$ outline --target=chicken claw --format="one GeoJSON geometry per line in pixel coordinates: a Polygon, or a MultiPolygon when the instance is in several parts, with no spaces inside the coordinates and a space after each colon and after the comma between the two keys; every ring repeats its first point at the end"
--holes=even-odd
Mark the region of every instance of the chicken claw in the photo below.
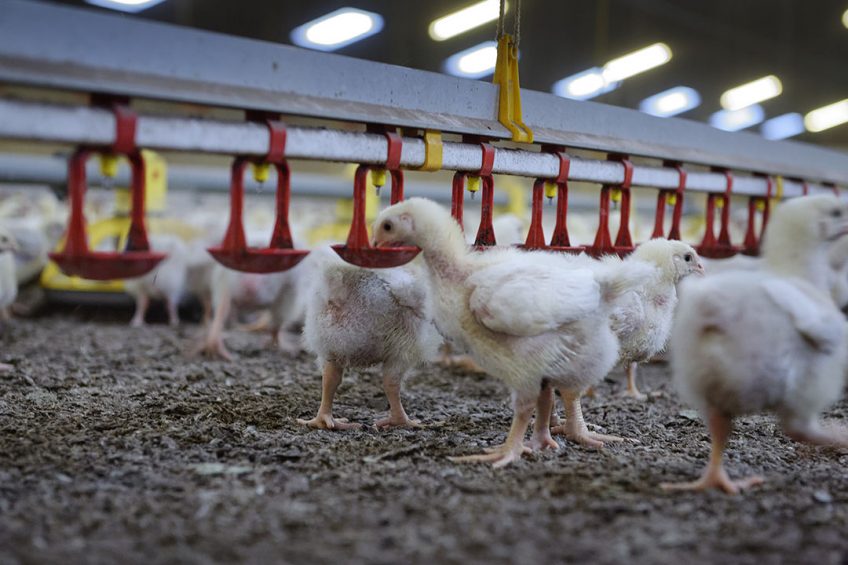
{"type": "Polygon", "coordinates": [[[742,490],[764,483],[764,478],[760,476],[753,476],[737,480],[731,480],[723,468],[716,471],[708,470],[699,480],[691,482],[669,483],[663,483],[659,486],[666,491],[684,491],[688,490],[699,491],[703,491],[712,488],[719,488],[728,494],[737,494],[742,490]]]}
{"type": "Polygon", "coordinates": [[[405,414],[401,417],[391,414],[386,417],[378,420],[374,422],[374,426],[378,429],[395,428],[419,428],[423,427],[422,423],[418,420],[412,420],[405,414]]]}
{"type": "Polygon", "coordinates": [[[348,430],[355,430],[363,428],[362,424],[355,423],[351,423],[345,418],[335,418],[330,414],[320,413],[310,420],[302,419],[296,419],[297,423],[303,425],[316,429],[335,430],[341,431],[348,430]]]}
{"type": "Polygon", "coordinates": [[[551,433],[555,435],[562,435],[571,441],[573,441],[585,446],[599,449],[603,448],[606,442],[623,442],[624,438],[617,436],[607,435],[589,431],[582,414],[582,408],[580,402],[580,395],[569,391],[561,391],[566,411],[565,424],[551,428],[551,433]]]}
{"type": "Polygon", "coordinates": [[[709,462],[701,478],[695,482],[664,483],[660,485],[663,490],[670,491],[692,490],[701,491],[713,488],[719,488],[729,494],[738,494],[740,490],[748,488],[763,483],[764,479],[758,475],[739,480],[731,480],[723,467],[723,453],[729,436],[732,430],[732,423],[731,419],[714,410],[710,410],[707,421],[711,436],[712,442],[709,462]]]}

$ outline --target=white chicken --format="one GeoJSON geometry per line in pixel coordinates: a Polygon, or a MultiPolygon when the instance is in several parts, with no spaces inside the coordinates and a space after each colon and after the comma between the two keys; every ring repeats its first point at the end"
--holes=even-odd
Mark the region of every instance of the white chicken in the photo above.
{"type": "MultiPolygon", "coordinates": [[[[525,243],[526,226],[520,217],[510,213],[497,216],[493,221],[493,228],[498,246],[511,246],[525,243]]],[[[469,373],[483,373],[482,369],[466,354],[455,352],[455,345],[446,341],[441,347],[441,354],[438,363],[446,367],[457,368],[469,373]]],[[[477,234],[470,230],[465,235],[468,244],[473,245],[477,234]]]]}
{"type": "Polygon", "coordinates": [[[677,302],[677,283],[690,274],[704,274],[704,268],[696,251],[689,245],[683,242],[658,238],[642,243],[623,262],[642,262],[655,266],[654,275],[642,282],[639,288],[625,296],[611,312],[611,326],[619,339],[620,347],[619,359],[627,371],[627,395],[641,400],[647,397],[637,389],[636,374],[638,363],[646,362],[665,349],[672,327],[672,321],[677,302]]]}
{"type": "MultiPolygon", "coordinates": [[[[14,254],[18,247],[17,243],[11,232],[4,227],[0,226],[0,324],[5,323],[10,317],[10,307],[17,297],[18,285],[15,270],[15,259],[14,254]]],[[[0,371],[9,371],[14,367],[4,363],[0,363],[0,371]]]]}
{"type": "Polygon", "coordinates": [[[827,429],[819,423],[818,415],[841,395],[845,379],[845,365],[848,354],[845,318],[830,296],[829,246],[848,232],[848,207],[830,194],[790,200],[775,209],[763,245],[763,267],[755,271],[735,271],[702,279],[684,281],[670,348],[673,379],[682,397],[700,410],[711,432],[712,448],[709,463],[700,480],[691,483],[662,485],[668,489],[697,489],[720,488],[731,494],[762,481],[760,477],[731,481],[721,461],[734,416],[769,411],[777,414],[786,433],[794,439],[819,444],[848,446],[848,431],[827,429]]]}
{"type": "Polygon", "coordinates": [[[151,248],[156,251],[166,253],[166,257],[156,268],[146,275],[125,281],[125,291],[135,298],[136,310],[130,324],[133,327],[142,327],[145,323],[145,316],[149,307],[151,298],[165,301],[169,324],[173,327],[177,327],[180,321],[178,309],[186,289],[186,285],[188,269],[188,251],[185,243],[180,237],[173,235],[157,234],[149,236],[151,248]]]}
{"type": "Polygon", "coordinates": [[[344,419],[334,419],[332,413],[333,398],[346,369],[362,369],[380,364],[383,376],[383,387],[389,403],[389,415],[375,422],[376,428],[417,426],[418,422],[410,420],[402,404],[400,395],[403,378],[409,369],[432,357],[441,338],[432,323],[423,269],[418,260],[406,266],[388,269],[364,269],[344,263],[327,247],[312,251],[312,255],[320,264],[314,277],[308,302],[303,334],[306,347],[316,355],[322,372],[322,395],[320,407],[314,419],[297,421],[314,428],[342,430],[361,427],[344,419]]]}
{"type": "Polygon", "coordinates": [[[591,444],[620,439],[589,432],[582,416],[580,398],[584,389],[605,376],[617,360],[618,342],[608,323],[608,304],[635,286],[645,274],[644,269],[616,270],[599,263],[593,268],[581,266],[589,263],[559,254],[499,248],[478,252],[469,250],[459,226],[444,208],[427,199],[411,198],[383,211],[374,222],[374,241],[379,247],[403,244],[420,246],[429,275],[436,324],[442,334],[458,342],[485,371],[504,381],[513,391],[514,419],[505,443],[486,454],[456,459],[460,461],[486,461],[502,467],[525,453],[524,436],[536,405],[539,411],[531,445],[536,448],[555,447],[548,424],[550,414],[549,395],[540,393],[549,386],[557,386],[565,400],[570,440],[591,444]]]}

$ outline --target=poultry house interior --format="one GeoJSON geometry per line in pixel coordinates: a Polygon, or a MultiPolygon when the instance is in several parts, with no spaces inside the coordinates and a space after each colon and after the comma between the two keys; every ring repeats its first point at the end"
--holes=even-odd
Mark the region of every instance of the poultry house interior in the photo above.
{"type": "Polygon", "coordinates": [[[848,4],[843,0],[800,1],[572,0],[321,1],[282,3],[265,0],[5,0],[0,7],[0,563],[266,563],[624,563],[848,563],[848,252],[848,72],[848,4]]]}

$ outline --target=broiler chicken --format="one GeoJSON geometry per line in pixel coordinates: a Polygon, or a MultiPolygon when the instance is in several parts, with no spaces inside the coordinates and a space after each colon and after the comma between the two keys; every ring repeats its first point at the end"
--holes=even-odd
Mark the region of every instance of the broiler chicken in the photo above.
{"type": "Polygon", "coordinates": [[[315,354],[322,371],[322,395],[320,407],[314,419],[297,422],[316,428],[341,430],[361,427],[342,419],[335,419],[332,414],[334,396],[346,369],[362,369],[381,364],[384,390],[389,402],[389,415],[375,422],[377,428],[415,426],[417,422],[410,420],[402,404],[400,395],[402,380],[408,370],[432,356],[440,339],[431,321],[427,291],[421,267],[417,261],[403,267],[388,269],[362,269],[343,262],[329,248],[322,248],[311,253],[320,264],[312,283],[304,327],[304,340],[307,348],[315,354]]]}
{"type": "Polygon", "coordinates": [[[502,467],[525,453],[524,436],[535,407],[539,410],[531,445],[537,448],[556,447],[548,425],[550,413],[549,395],[540,393],[549,386],[558,386],[565,400],[571,440],[593,444],[618,439],[589,432],[582,416],[580,398],[584,389],[605,376],[617,360],[619,343],[609,326],[608,306],[624,293],[634,287],[645,274],[644,269],[615,270],[599,263],[593,268],[586,262],[548,252],[529,252],[508,248],[496,248],[480,252],[470,250],[457,223],[444,208],[427,199],[412,198],[383,210],[374,223],[374,241],[379,246],[402,244],[420,246],[429,276],[436,324],[442,334],[458,342],[486,372],[504,381],[513,391],[514,418],[506,442],[486,454],[457,459],[461,461],[486,461],[502,467]]]}
{"type": "MultiPolygon", "coordinates": [[[[4,227],[0,227],[0,324],[5,323],[10,317],[10,307],[17,297],[18,285],[15,270],[15,259],[14,254],[18,247],[17,242],[9,230],[4,227]]],[[[14,367],[4,363],[0,363],[0,371],[9,371],[14,367]]]]}
{"type": "Polygon", "coordinates": [[[672,321],[677,302],[677,283],[689,274],[704,274],[704,268],[696,251],[686,243],[658,238],[639,245],[633,253],[623,261],[628,262],[642,262],[655,266],[654,275],[644,281],[639,288],[628,294],[611,313],[612,328],[619,339],[621,352],[619,358],[627,370],[627,395],[639,399],[647,398],[637,389],[636,374],[638,363],[646,362],[665,349],[672,329],[672,321]]]}
{"type": "Polygon", "coordinates": [[[144,276],[126,281],[125,286],[125,291],[136,299],[136,310],[131,322],[131,327],[142,327],[145,323],[145,316],[150,304],[151,298],[165,301],[169,324],[173,327],[179,326],[179,315],[178,310],[180,302],[185,292],[188,268],[188,253],[186,245],[181,238],[173,235],[156,234],[149,237],[152,249],[167,254],[166,258],[152,271],[144,276]]]}
{"type": "Polygon", "coordinates": [[[712,440],[711,458],[700,480],[691,483],[662,485],[667,489],[696,489],[719,488],[731,493],[763,481],[759,476],[731,481],[723,466],[722,459],[734,417],[766,411],[776,413],[786,434],[799,441],[836,446],[848,446],[848,430],[826,428],[819,421],[819,414],[841,396],[845,382],[845,365],[848,354],[845,318],[830,296],[831,269],[828,258],[832,243],[848,233],[848,206],[829,194],[789,200],[775,209],[763,243],[763,267],[757,270],[729,272],[683,283],[670,349],[673,379],[682,397],[698,408],[707,423],[712,440]]]}

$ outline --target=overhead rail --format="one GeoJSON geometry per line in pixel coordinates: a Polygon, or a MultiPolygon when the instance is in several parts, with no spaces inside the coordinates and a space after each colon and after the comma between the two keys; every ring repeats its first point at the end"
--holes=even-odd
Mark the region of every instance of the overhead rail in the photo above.
{"type": "MultiPolygon", "coordinates": [[[[137,117],[136,141],[139,147],[161,151],[178,151],[263,156],[270,150],[267,129],[264,125],[248,121],[240,122],[178,117],[141,115],[137,117]]],[[[0,99],[0,139],[8,139],[72,144],[107,145],[115,141],[115,119],[113,113],[105,109],[86,106],[68,106],[4,99],[0,99]]],[[[388,143],[384,134],[303,127],[288,127],[286,153],[288,159],[318,160],[379,165],[385,163],[388,143]]],[[[492,173],[537,178],[557,178],[561,163],[553,153],[524,149],[493,147],[492,173]]],[[[624,167],[621,163],[572,157],[567,180],[614,185],[624,182],[624,167]]],[[[479,143],[442,141],[441,169],[471,172],[480,170],[483,165],[479,143]]],[[[669,167],[634,165],[631,185],[674,190],[679,184],[679,173],[669,167]]],[[[712,193],[724,190],[726,177],[718,172],[689,171],[685,190],[712,193]]],[[[399,166],[409,169],[420,168],[425,162],[425,141],[415,137],[403,137],[399,166]]],[[[736,176],[733,194],[764,197],[768,190],[768,179],[761,176],[736,176]]],[[[784,178],[783,196],[801,196],[805,190],[803,181],[784,178]]],[[[832,191],[825,183],[806,183],[810,191],[832,191]]]]}
{"type": "MultiPolygon", "coordinates": [[[[513,134],[498,121],[499,89],[497,85],[319,52],[58,5],[19,0],[4,0],[0,17],[0,82],[243,109],[254,109],[296,115],[484,136],[490,139],[510,139],[513,134]]],[[[560,98],[550,94],[521,89],[522,122],[533,132],[534,142],[661,159],[848,185],[848,161],[842,153],[797,142],[767,140],[750,133],[728,133],[694,121],[650,116],[634,110],[560,98]]],[[[494,172],[536,176],[549,173],[556,167],[549,155],[532,164],[522,156],[516,164],[500,149],[494,172]]],[[[480,166],[446,144],[444,168],[472,170],[480,166]]],[[[140,124],[139,144],[158,140],[165,132],[156,132],[157,127],[175,122],[149,119],[140,124]]],[[[421,141],[404,140],[404,166],[423,164],[421,141]]],[[[598,166],[618,178],[590,178],[598,182],[622,181],[621,165],[598,166]]],[[[373,146],[369,153],[384,155],[386,142],[365,136],[361,141],[373,146]]],[[[196,135],[186,140],[185,150],[204,150],[196,135]]],[[[694,190],[707,183],[693,172],[689,183],[694,190]]],[[[574,175],[586,177],[585,167],[575,160],[574,175]]],[[[261,137],[233,125],[255,144],[261,137]]],[[[740,178],[733,191],[745,194],[745,179],[740,178]]],[[[222,128],[212,139],[223,150],[222,128]]],[[[291,138],[291,150],[307,152],[298,142],[291,138]]],[[[231,144],[241,151],[242,139],[233,139],[231,144]]],[[[633,182],[639,185],[640,167],[636,169],[633,182]]],[[[665,188],[670,182],[650,183],[665,188]]]]}

